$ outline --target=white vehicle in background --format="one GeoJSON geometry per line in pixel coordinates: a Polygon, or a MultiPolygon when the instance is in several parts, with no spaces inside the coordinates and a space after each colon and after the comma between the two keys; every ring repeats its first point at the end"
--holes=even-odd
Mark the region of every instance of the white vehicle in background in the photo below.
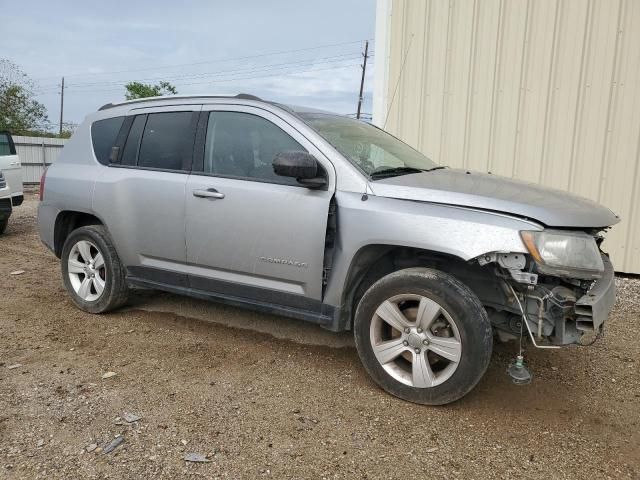
{"type": "Polygon", "coordinates": [[[5,180],[10,191],[11,202],[13,207],[21,205],[24,199],[23,192],[23,185],[21,163],[16,151],[14,143],[11,134],[5,131],[0,131],[0,170],[4,175],[5,180]]]}
{"type": "Polygon", "coordinates": [[[6,182],[4,175],[0,169],[0,235],[3,234],[7,226],[9,218],[12,212],[12,206],[11,195],[10,190],[6,182]]]}

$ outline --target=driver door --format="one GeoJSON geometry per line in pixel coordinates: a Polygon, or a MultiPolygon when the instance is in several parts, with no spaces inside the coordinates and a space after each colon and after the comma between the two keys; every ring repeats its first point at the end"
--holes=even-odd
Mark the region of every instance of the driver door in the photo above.
{"type": "Polygon", "coordinates": [[[203,106],[199,131],[204,133],[200,151],[194,160],[194,168],[186,186],[186,240],[190,287],[194,289],[262,304],[287,306],[308,311],[319,312],[321,308],[324,252],[326,229],[329,206],[335,187],[335,174],[331,164],[320,151],[287,122],[266,110],[251,106],[203,106]],[[288,150],[306,150],[318,160],[328,177],[328,188],[313,190],[300,185],[292,178],[279,177],[273,173],[272,160],[277,153],[288,150]]]}

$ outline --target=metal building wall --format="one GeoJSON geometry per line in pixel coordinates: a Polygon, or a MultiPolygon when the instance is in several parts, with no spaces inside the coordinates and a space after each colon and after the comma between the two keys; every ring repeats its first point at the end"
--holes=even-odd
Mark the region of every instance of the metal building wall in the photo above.
{"type": "Polygon", "coordinates": [[[20,159],[22,166],[23,183],[28,184],[38,184],[45,167],[53,163],[61,152],[64,145],[67,139],[40,137],[12,136],[16,147],[16,152],[20,159]]]}
{"type": "Polygon", "coordinates": [[[378,0],[376,38],[376,90],[374,100],[374,123],[382,125],[441,164],[510,176],[566,190],[594,199],[614,210],[623,220],[608,235],[604,248],[611,253],[617,271],[640,274],[640,0],[378,0]]]}

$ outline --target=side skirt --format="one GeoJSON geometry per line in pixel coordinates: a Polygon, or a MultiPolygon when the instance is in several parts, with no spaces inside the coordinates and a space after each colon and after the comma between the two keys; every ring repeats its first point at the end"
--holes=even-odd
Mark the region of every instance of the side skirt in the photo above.
{"type": "Polygon", "coordinates": [[[328,327],[333,323],[335,314],[335,308],[329,305],[323,304],[322,309],[324,313],[311,312],[307,310],[249,299],[244,298],[232,295],[199,290],[183,286],[171,285],[164,283],[133,276],[128,276],[127,280],[130,285],[159,290],[200,299],[208,300],[242,308],[246,308],[264,313],[280,315],[290,318],[298,319],[328,327]]]}

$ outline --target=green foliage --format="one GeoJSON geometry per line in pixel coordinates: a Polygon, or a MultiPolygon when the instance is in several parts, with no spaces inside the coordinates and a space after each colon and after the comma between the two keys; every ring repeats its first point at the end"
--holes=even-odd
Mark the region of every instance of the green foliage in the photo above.
{"type": "Polygon", "coordinates": [[[125,85],[126,91],[125,96],[127,100],[167,95],[173,94],[174,95],[178,93],[175,87],[167,81],[162,81],[154,85],[141,83],[139,82],[131,82],[125,85]]]}
{"type": "Polygon", "coordinates": [[[45,130],[50,126],[44,105],[35,100],[33,90],[34,84],[28,77],[17,65],[6,59],[0,59],[0,130],[7,130],[16,135],[25,135],[34,130],[45,130]]]}

